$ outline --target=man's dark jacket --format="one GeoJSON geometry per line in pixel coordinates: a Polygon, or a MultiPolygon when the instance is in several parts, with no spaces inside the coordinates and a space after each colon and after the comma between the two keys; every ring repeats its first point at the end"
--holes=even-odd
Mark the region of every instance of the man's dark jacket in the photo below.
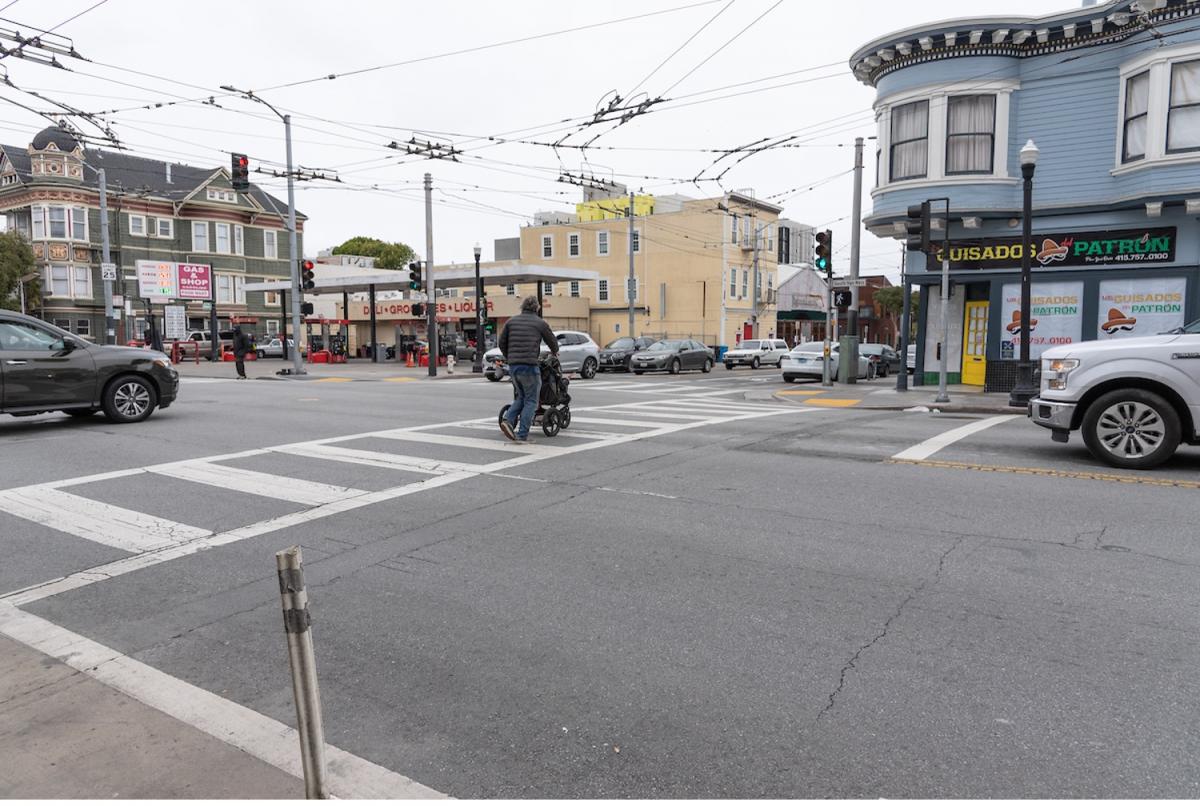
{"type": "Polygon", "coordinates": [[[537,365],[540,352],[540,346],[543,341],[548,345],[552,353],[557,353],[559,348],[555,337],[545,320],[533,313],[522,313],[509,320],[500,336],[499,346],[509,365],[521,364],[537,365]]]}
{"type": "Polygon", "coordinates": [[[233,345],[233,351],[236,358],[242,358],[253,350],[253,343],[249,336],[245,333],[239,330],[234,332],[233,345]]]}

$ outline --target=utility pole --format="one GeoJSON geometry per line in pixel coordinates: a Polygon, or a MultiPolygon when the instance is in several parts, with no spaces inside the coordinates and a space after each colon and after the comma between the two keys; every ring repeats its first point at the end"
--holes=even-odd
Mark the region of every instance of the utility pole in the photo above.
{"type": "Polygon", "coordinates": [[[939,388],[934,402],[942,404],[951,402],[947,391],[949,315],[948,309],[949,303],[949,284],[950,250],[949,232],[950,222],[950,202],[948,198],[944,200],[946,213],[943,228],[944,241],[943,245],[941,285],[940,335],[939,388]]]}
{"type": "Polygon", "coordinates": [[[847,330],[841,342],[841,361],[843,373],[843,382],[853,384],[857,382],[859,335],[859,324],[858,319],[859,297],[860,244],[862,220],[862,187],[864,138],[858,136],[855,141],[855,159],[850,264],[850,288],[851,300],[847,316],[847,330]]]}
{"type": "Polygon", "coordinates": [[[759,293],[759,242],[760,232],[757,223],[756,211],[751,213],[751,234],[754,240],[753,247],[753,271],[751,297],[751,338],[755,339],[759,338],[758,325],[759,293]]]}
{"type": "Polygon", "coordinates": [[[102,168],[97,171],[99,188],[99,199],[102,242],[102,267],[106,321],[106,332],[105,343],[111,345],[116,343],[116,324],[113,295],[113,283],[115,279],[115,268],[111,263],[109,226],[107,208],[106,170],[102,168]]]}
{"type": "Polygon", "coordinates": [[[428,375],[433,378],[437,376],[438,341],[436,313],[436,296],[433,263],[433,223],[432,200],[432,177],[430,173],[424,173],[424,181],[426,224],[426,244],[425,255],[426,261],[425,282],[428,299],[427,310],[427,339],[429,346],[428,375]]]}
{"type": "Polygon", "coordinates": [[[629,269],[627,283],[628,311],[628,323],[629,331],[627,335],[631,338],[635,338],[635,273],[634,250],[634,207],[635,197],[633,191],[630,191],[629,196],[628,216],[629,224],[629,245],[628,249],[629,269]]]}
{"type": "MultiPolygon", "coordinates": [[[[296,347],[292,352],[293,374],[298,375],[306,374],[303,366],[300,347],[301,329],[301,293],[300,264],[301,256],[298,251],[298,240],[295,207],[294,174],[290,115],[281,115],[285,127],[288,210],[289,250],[292,292],[291,302],[293,331],[296,347]]],[[[218,333],[214,329],[213,338],[215,342],[218,338],[218,333]]],[[[213,281],[215,287],[215,275],[213,281]]]]}

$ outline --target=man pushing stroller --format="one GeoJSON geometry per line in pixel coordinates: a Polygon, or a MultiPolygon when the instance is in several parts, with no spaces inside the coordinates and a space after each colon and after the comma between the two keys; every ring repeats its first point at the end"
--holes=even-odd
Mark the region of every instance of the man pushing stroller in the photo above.
{"type": "Polygon", "coordinates": [[[522,301],[520,314],[510,319],[501,332],[498,345],[505,357],[515,391],[515,399],[499,426],[506,437],[514,441],[528,442],[530,428],[538,407],[542,380],[539,362],[541,343],[546,343],[552,355],[557,355],[559,347],[553,332],[539,313],[539,303],[536,296],[529,296],[522,301]]]}

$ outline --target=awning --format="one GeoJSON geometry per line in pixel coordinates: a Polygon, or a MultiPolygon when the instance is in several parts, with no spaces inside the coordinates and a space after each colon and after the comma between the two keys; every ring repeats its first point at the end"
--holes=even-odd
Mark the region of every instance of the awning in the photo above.
{"type": "Polygon", "coordinates": [[[826,317],[826,312],[817,310],[779,310],[776,315],[777,321],[825,321],[826,317]]]}
{"type": "MultiPolygon", "coordinates": [[[[597,271],[528,264],[517,261],[499,261],[481,265],[480,273],[484,286],[539,283],[590,282],[598,280],[600,276],[597,271]]],[[[314,288],[305,292],[306,295],[361,293],[369,292],[373,286],[375,291],[407,291],[409,287],[408,270],[351,269],[347,274],[339,275],[323,272],[314,279],[314,288]]],[[[474,264],[465,265],[437,266],[432,270],[436,288],[473,288],[475,283],[474,264]]],[[[291,280],[277,280],[245,284],[245,291],[287,292],[291,290],[291,280]]]]}

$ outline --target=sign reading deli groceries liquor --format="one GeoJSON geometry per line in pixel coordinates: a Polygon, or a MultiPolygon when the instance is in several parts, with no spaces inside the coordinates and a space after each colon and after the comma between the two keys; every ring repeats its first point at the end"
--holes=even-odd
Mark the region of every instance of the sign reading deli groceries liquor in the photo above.
{"type": "MultiPolygon", "coordinates": [[[[1072,267],[1122,264],[1145,265],[1169,263],[1175,261],[1176,243],[1176,227],[1060,234],[1035,234],[1032,239],[1033,252],[1031,261],[1034,268],[1072,267]]],[[[950,247],[950,269],[955,270],[988,269],[1016,269],[1020,267],[1023,248],[1020,236],[1008,238],[991,238],[968,241],[952,241],[950,247]]],[[[935,257],[940,266],[943,250],[939,248],[935,257]]]]}
{"type": "MultiPolygon", "coordinates": [[[[436,314],[439,318],[443,317],[456,318],[474,317],[476,309],[473,298],[462,299],[440,300],[436,303],[436,314]]],[[[406,300],[376,302],[376,315],[381,318],[388,319],[416,318],[412,312],[413,302],[406,300]]],[[[357,312],[358,318],[368,318],[370,314],[370,304],[359,304],[357,312]]],[[[490,314],[494,309],[496,305],[492,300],[488,300],[487,305],[490,314]]],[[[419,318],[425,318],[424,314],[419,318]]]]}

